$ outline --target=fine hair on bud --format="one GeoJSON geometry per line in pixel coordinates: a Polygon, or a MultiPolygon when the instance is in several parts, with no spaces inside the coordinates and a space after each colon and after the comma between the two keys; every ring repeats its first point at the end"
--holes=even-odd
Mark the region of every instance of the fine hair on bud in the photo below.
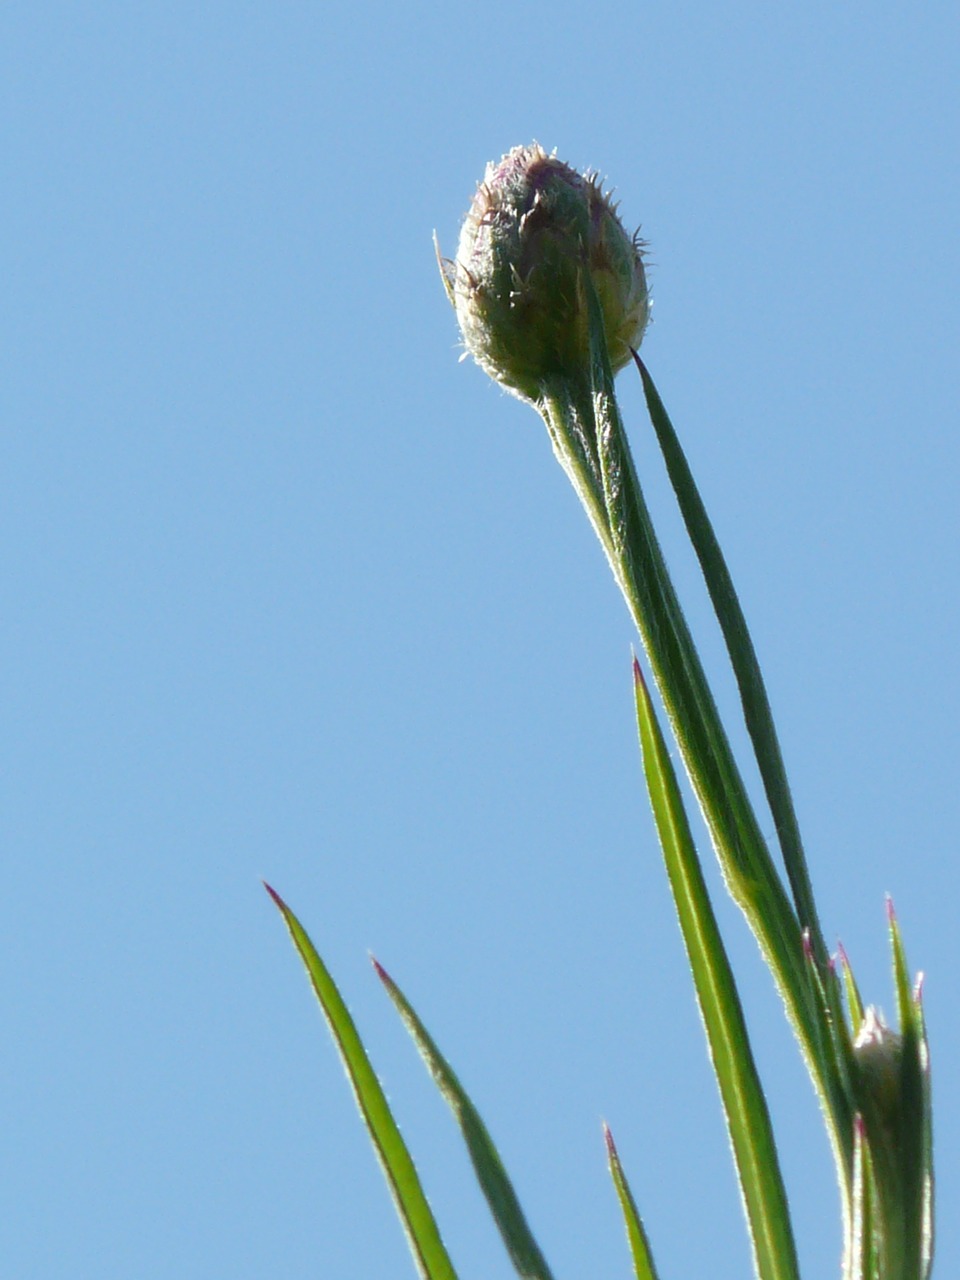
{"type": "Polygon", "coordinates": [[[466,349],[489,375],[521,398],[536,402],[559,379],[582,381],[590,376],[591,352],[588,289],[592,289],[599,304],[608,359],[614,372],[623,367],[641,341],[649,316],[648,293],[639,240],[625,231],[614,206],[594,176],[581,174],[535,144],[513,148],[499,162],[489,164],[462,226],[456,257],[445,274],[466,349]]]}

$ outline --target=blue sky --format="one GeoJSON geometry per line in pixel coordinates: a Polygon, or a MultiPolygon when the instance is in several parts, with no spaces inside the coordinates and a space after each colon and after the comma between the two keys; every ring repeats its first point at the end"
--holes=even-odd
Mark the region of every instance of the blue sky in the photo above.
{"type": "MultiPolygon", "coordinates": [[[[600,1118],[612,1124],[664,1276],[746,1277],[750,1264],[724,1132],[641,782],[630,704],[630,621],[536,416],[458,358],[457,334],[433,264],[432,229],[449,251],[484,163],[531,139],[605,175],[649,242],[655,315],[643,351],[688,450],[742,595],[771,688],[828,937],[843,937],[867,997],[891,1011],[883,893],[894,894],[914,967],[926,970],[941,1201],[938,1275],[960,1269],[957,995],[958,718],[957,169],[959,28],[954,5],[608,4],[381,5],[7,4],[0,18],[0,97],[4,135],[0,558],[2,920],[3,1272],[20,1280],[310,1276],[349,1280],[414,1273],[307,982],[258,881],[267,877],[299,912],[341,983],[399,1115],[463,1279],[511,1274],[449,1119],[366,962],[372,949],[408,992],[483,1110],[558,1276],[628,1276],[628,1255],[604,1163],[600,1118]]],[[[814,1100],[755,948],[734,909],[721,904],[783,1150],[805,1276],[838,1275],[840,1238],[833,1175],[814,1100]]],[[[727,712],[736,710],[711,622],[668,500],[633,377],[623,373],[623,405],[671,559],[727,712]]]]}

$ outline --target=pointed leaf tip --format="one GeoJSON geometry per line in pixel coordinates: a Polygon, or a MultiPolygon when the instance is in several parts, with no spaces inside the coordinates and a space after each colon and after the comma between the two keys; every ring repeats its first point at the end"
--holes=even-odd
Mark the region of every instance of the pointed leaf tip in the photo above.
{"type": "Polygon", "coordinates": [[[273,901],[281,911],[286,910],[286,905],[278,893],[272,887],[265,879],[262,883],[264,888],[273,901]]]}
{"type": "Polygon", "coordinates": [[[475,1174],[518,1275],[531,1280],[552,1280],[551,1272],[531,1232],[511,1182],[489,1133],[478,1112],[456,1075],[401,990],[392,981],[376,960],[371,957],[375,967],[442,1095],[450,1107],[466,1143],[475,1174]]]}
{"type": "Polygon", "coordinates": [[[603,1130],[608,1154],[609,1168],[624,1219],[629,1247],[633,1261],[635,1280],[658,1280],[645,1230],[625,1174],[609,1127],[603,1122],[603,1130]]]}
{"type": "Polygon", "coordinates": [[[453,262],[442,255],[437,234],[434,229],[433,236],[433,243],[438,266],[445,291],[451,304],[455,306],[455,295],[454,286],[455,274],[453,262]]]}
{"type": "Polygon", "coordinates": [[[373,954],[369,954],[369,958],[377,976],[388,988],[394,988],[395,984],[388,973],[373,954]]]}
{"type": "Polygon", "coordinates": [[[307,972],[353,1090],[354,1098],[364,1120],[414,1257],[421,1280],[458,1280],[423,1190],[417,1172],[353,1020],[331,975],[296,916],[269,885],[264,885],[277,905],[307,972]]]}
{"type": "Polygon", "coordinates": [[[896,925],[896,914],[892,897],[890,894],[885,895],[886,909],[888,921],[891,926],[896,925]]]}
{"type": "MultiPolygon", "coordinates": [[[[736,985],[720,933],[686,815],[677,777],[640,673],[636,671],[636,706],[645,778],[664,859],[723,1104],[751,1238],[756,1274],[764,1280],[797,1280],[798,1272],[789,1213],[766,1102],[760,1085],[736,985]]],[[[793,916],[794,932],[789,944],[792,949],[801,938],[793,916]]],[[[795,969],[801,958],[792,953],[790,963],[795,969]]]]}

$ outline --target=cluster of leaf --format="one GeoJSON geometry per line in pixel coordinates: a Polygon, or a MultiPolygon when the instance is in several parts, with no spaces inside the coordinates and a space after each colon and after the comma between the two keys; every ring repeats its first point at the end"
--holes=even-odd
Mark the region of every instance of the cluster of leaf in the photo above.
{"type": "MultiPolygon", "coordinates": [[[[926,1280],[931,1264],[933,1191],[929,1065],[919,989],[911,986],[896,919],[889,913],[899,1032],[887,1030],[873,1008],[865,1008],[845,956],[838,971],[824,944],[784,766],[759,665],[728,570],[679,442],[648,371],[635,353],[650,417],[727,646],[786,877],[785,887],[740,773],[655,534],[623,428],[596,293],[586,272],[581,285],[589,322],[590,362],[543,380],[534,404],[545,421],[555,453],[584,505],[638,628],[652,673],[729,891],[743,912],[776,983],[821,1104],[837,1167],[844,1224],[843,1280],[926,1280]]],[[[635,663],[635,701],[645,777],[723,1106],[743,1200],[758,1280],[800,1280],[791,1221],[768,1111],[756,1069],[737,989],[709,897],[677,778],[639,664],[635,663]]],[[[455,1274],[410,1158],[351,1019],[315,948],[288,907],[274,894],[307,969],[348,1072],[423,1278],[453,1280],[455,1274]]],[[[395,984],[377,969],[460,1126],[481,1186],[519,1276],[540,1280],[551,1276],[488,1132],[450,1067],[395,984]]],[[[648,1243],[610,1134],[606,1134],[611,1170],[623,1211],[637,1280],[656,1277],[648,1243]]]]}

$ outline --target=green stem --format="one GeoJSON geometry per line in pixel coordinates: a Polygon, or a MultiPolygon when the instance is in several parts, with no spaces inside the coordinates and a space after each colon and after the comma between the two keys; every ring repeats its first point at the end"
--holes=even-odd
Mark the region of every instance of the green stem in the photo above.
{"type": "Polygon", "coordinates": [[[584,504],[642,638],[650,665],[732,896],[745,913],[779,989],[827,1117],[845,1203],[848,1199],[852,1157],[852,1112],[849,1098],[834,1068],[829,1014],[807,970],[800,926],[767,847],[730,746],[656,536],[628,446],[615,395],[598,306],[592,285],[585,279],[585,301],[591,309],[592,376],[544,382],[538,407],[547,425],[554,450],[584,504]]]}
{"type": "Polygon", "coordinates": [[[821,971],[827,968],[828,956],[819,921],[800,831],[763,676],[733,581],[679,440],[649,372],[636,351],[633,357],[640,373],[650,415],[691,542],[696,553],[728,651],[740,695],[746,724],[783,854],[785,866],[801,926],[809,931],[812,948],[821,971]]]}
{"type": "Polygon", "coordinates": [[[622,446],[622,428],[615,399],[566,384],[545,395],[541,407],[555,448],[592,521],[641,636],[672,727],[713,838],[730,891],[751,921],[776,974],[784,980],[804,1043],[814,1044],[818,1038],[817,1017],[803,970],[802,942],[798,923],[772,866],[673,586],[630,459],[622,446]],[[593,441],[603,440],[606,465],[604,474],[593,441]]]}

